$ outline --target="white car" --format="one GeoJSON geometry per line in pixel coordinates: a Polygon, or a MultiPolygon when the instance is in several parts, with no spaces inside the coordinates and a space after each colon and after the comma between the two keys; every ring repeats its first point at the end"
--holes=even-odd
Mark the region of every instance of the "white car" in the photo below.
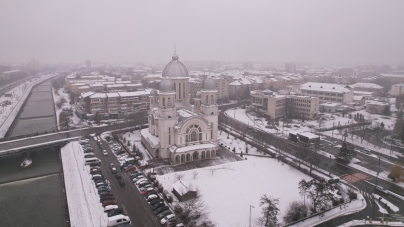
{"type": "Polygon", "coordinates": [[[148,179],[141,179],[135,182],[136,187],[137,186],[139,186],[141,184],[146,183],[150,183],[146,180],[148,179]]]}
{"type": "Polygon", "coordinates": [[[161,219],[161,224],[164,225],[169,221],[175,219],[175,215],[173,214],[171,214],[161,219]]]}
{"type": "Polygon", "coordinates": [[[102,150],[102,152],[104,156],[108,156],[108,154],[107,150],[103,149],[105,150],[102,150]]]}

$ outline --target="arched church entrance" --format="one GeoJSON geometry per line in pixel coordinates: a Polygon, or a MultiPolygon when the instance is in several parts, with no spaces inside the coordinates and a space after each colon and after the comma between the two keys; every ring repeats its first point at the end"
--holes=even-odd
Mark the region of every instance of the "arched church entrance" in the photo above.
{"type": "Polygon", "coordinates": [[[198,151],[195,151],[193,154],[193,160],[198,160],[199,159],[199,155],[198,151]]]}

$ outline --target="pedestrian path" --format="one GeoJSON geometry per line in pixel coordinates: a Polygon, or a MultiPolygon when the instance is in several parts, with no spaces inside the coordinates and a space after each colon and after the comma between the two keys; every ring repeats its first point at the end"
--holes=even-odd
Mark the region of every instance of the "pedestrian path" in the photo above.
{"type": "Polygon", "coordinates": [[[374,199],[373,195],[370,193],[365,192],[359,189],[359,193],[360,193],[366,197],[370,199],[374,199]]]}
{"type": "Polygon", "coordinates": [[[341,176],[342,177],[339,177],[351,183],[355,183],[361,181],[370,179],[371,177],[363,173],[359,172],[355,173],[341,176]]]}

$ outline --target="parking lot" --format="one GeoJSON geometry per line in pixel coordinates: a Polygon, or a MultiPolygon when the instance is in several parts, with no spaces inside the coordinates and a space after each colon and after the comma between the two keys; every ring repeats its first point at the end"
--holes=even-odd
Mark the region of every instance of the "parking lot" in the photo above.
{"type": "Polygon", "coordinates": [[[107,151],[109,155],[103,155],[102,151],[99,147],[96,140],[94,138],[90,138],[90,143],[93,149],[96,156],[100,159],[102,163],[101,168],[105,178],[110,182],[111,188],[115,198],[116,198],[118,206],[124,209],[127,214],[130,218],[132,223],[132,226],[137,227],[151,227],[160,226],[160,224],[156,218],[149,205],[143,196],[132,182],[128,174],[124,173],[121,174],[122,178],[125,182],[125,186],[121,187],[117,179],[116,179],[109,166],[112,162],[117,168],[118,173],[121,173],[120,164],[116,157],[112,152],[109,146],[105,141],[101,140],[103,146],[107,151]]]}

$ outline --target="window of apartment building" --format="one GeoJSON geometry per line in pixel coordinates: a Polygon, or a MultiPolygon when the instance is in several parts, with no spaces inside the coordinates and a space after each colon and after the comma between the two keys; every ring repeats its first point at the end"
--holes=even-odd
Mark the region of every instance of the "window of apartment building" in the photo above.
{"type": "Polygon", "coordinates": [[[344,96],[341,94],[336,95],[339,97],[340,97],[344,96]]]}
{"type": "Polygon", "coordinates": [[[331,101],[335,101],[336,99],[335,98],[331,98],[331,101]]]}
{"type": "Polygon", "coordinates": [[[313,92],[313,94],[318,94],[318,92],[313,92]]]}
{"type": "Polygon", "coordinates": [[[337,99],[338,102],[342,102],[342,99],[337,99]]]}
{"type": "Polygon", "coordinates": [[[335,93],[331,93],[331,96],[336,96],[336,94],[335,93]]]}

